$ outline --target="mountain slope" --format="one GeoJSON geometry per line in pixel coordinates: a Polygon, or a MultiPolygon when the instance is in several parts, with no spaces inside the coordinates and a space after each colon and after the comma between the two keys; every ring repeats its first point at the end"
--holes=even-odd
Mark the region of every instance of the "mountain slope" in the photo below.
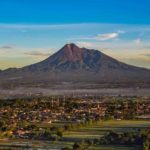
{"type": "Polygon", "coordinates": [[[13,85],[22,86],[31,85],[40,86],[60,84],[66,82],[76,83],[76,82],[84,84],[85,83],[99,84],[104,83],[115,83],[119,84],[124,83],[128,84],[131,83],[150,83],[150,69],[141,68],[125,64],[104,54],[97,50],[93,50],[84,48],[80,48],[74,44],[66,44],[65,46],[53,55],[42,61],[38,63],[31,65],[18,69],[14,68],[10,69],[0,72],[0,85],[7,85],[9,81],[13,85]]]}

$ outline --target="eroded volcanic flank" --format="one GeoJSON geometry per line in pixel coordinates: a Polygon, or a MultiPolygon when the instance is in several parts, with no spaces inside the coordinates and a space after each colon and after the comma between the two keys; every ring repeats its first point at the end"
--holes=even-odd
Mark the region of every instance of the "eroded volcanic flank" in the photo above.
{"type": "Polygon", "coordinates": [[[99,51],[93,50],[89,50],[84,48],[80,48],[75,45],[76,44],[66,44],[63,48],[56,53],[40,63],[34,64],[30,66],[25,67],[24,69],[29,69],[33,71],[40,70],[48,71],[52,71],[52,70],[57,72],[58,71],[79,71],[98,71],[100,67],[100,62],[101,52],[99,51]]]}
{"type": "Polygon", "coordinates": [[[66,82],[74,84],[78,82],[82,84],[86,83],[99,84],[118,83],[116,84],[128,83],[126,84],[132,83],[136,84],[137,83],[146,83],[146,84],[150,82],[150,70],[148,69],[137,67],[130,65],[128,65],[110,57],[97,50],[82,48],[80,48],[74,44],[67,44],[57,52],[51,56],[41,62],[17,69],[16,68],[12,69],[8,69],[0,72],[0,87],[8,84],[23,86],[29,85],[40,86],[60,84],[66,82]]]}

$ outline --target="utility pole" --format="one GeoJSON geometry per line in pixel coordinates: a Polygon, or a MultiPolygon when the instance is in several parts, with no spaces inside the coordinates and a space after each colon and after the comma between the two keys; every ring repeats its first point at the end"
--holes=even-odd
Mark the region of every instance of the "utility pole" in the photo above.
{"type": "Polygon", "coordinates": [[[53,96],[52,95],[51,103],[52,101],[51,105],[52,103],[51,107],[52,106],[53,109],[53,96]]]}
{"type": "Polygon", "coordinates": [[[59,95],[57,100],[58,102],[58,108],[60,103],[59,97],[59,95]]]}
{"type": "Polygon", "coordinates": [[[63,97],[63,106],[65,106],[65,94],[63,97]]]}

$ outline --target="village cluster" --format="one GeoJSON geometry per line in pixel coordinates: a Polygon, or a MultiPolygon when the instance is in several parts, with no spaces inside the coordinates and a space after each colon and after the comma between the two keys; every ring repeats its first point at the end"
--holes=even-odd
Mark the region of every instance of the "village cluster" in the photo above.
{"type": "Polygon", "coordinates": [[[78,124],[82,124],[82,125],[88,121],[112,120],[117,119],[115,120],[120,120],[124,119],[128,120],[139,119],[150,119],[150,104],[149,97],[100,97],[96,98],[86,97],[86,99],[81,97],[77,98],[61,96],[46,97],[29,99],[23,99],[17,100],[19,99],[11,100],[1,100],[0,109],[0,137],[5,136],[17,138],[31,138],[36,137],[35,134],[42,137],[46,137],[39,131],[43,131],[42,125],[49,127],[46,131],[48,130],[55,131],[55,135],[56,134],[60,134],[59,130],[63,131],[67,129],[67,125],[71,124],[74,125],[78,124]],[[54,125],[58,123],[63,123],[64,125],[63,129],[60,129],[54,125]]]}

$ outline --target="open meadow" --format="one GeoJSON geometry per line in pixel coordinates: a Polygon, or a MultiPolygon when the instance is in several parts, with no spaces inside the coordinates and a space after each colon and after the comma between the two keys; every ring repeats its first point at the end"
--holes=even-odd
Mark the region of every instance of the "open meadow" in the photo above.
{"type": "MultiPolygon", "coordinates": [[[[136,133],[140,129],[149,129],[150,127],[150,121],[134,120],[119,120],[121,121],[114,120],[110,120],[108,121],[99,121],[98,123],[86,126],[73,129],[68,130],[70,131],[65,132],[61,141],[49,141],[29,140],[25,140],[27,139],[21,140],[12,140],[6,139],[0,140],[0,145],[1,145],[0,149],[22,150],[24,149],[28,150],[28,149],[32,150],[33,149],[38,150],[36,149],[45,150],[50,150],[54,149],[59,150],[64,147],[71,148],[74,143],[75,142],[79,142],[84,141],[90,139],[98,139],[109,133],[110,131],[114,131],[118,133],[126,132],[130,132],[136,133]],[[20,147],[21,145],[22,143],[22,147],[20,147]]],[[[140,147],[135,145],[136,146],[116,145],[94,145],[96,146],[91,145],[86,148],[88,150],[136,150],[140,149],[140,147]]],[[[49,124],[39,124],[39,126],[46,128],[50,126],[49,124]]],[[[64,124],[60,122],[54,124],[56,125],[60,127],[64,124]]],[[[53,125],[52,123],[51,126],[53,125]]]]}

